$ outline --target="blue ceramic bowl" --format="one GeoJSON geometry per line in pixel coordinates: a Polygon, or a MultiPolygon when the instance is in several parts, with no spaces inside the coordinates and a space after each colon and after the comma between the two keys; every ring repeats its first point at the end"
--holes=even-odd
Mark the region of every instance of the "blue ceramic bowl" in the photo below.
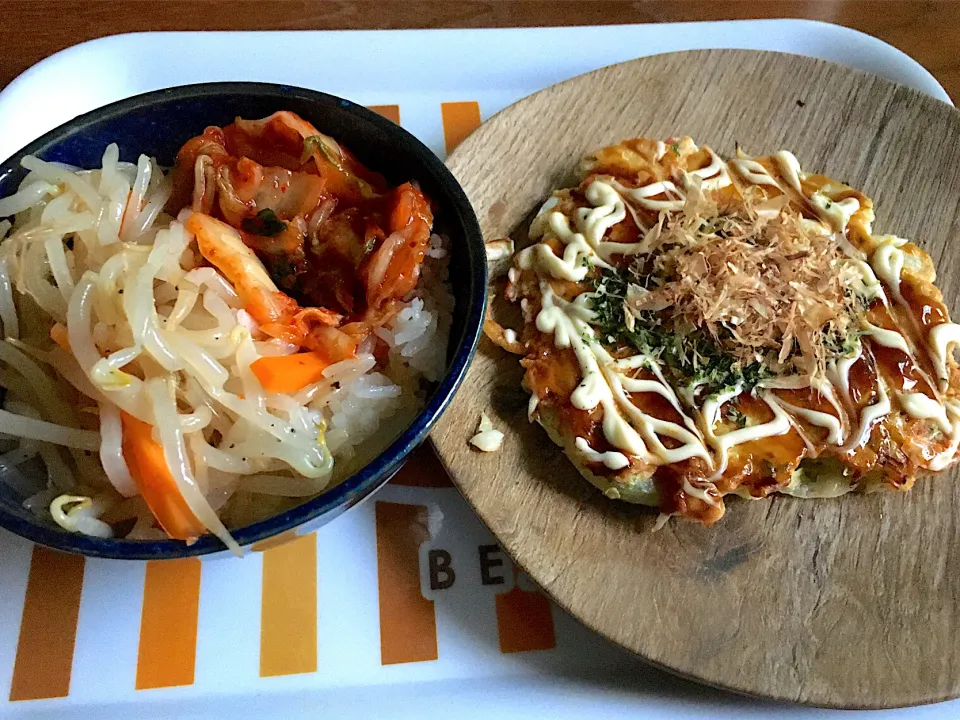
{"type": "MultiPolygon", "coordinates": [[[[456,303],[451,331],[447,373],[428,399],[425,408],[380,456],[333,489],[288,511],[263,521],[231,530],[238,543],[245,546],[303,525],[316,527],[332,519],[382,486],[424,439],[462,381],[479,339],[486,302],[486,263],[482,237],[474,212],[456,179],[425,145],[394,123],[369,110],[344,99],[301,88],[261,83],[211,83],[177,87],[144,94],[100,108],[63,124],[26,147],[0,165],[0,197],[14,193],[25,174],[19,160],[27,154],[80,167],[99,167],[104,149],[111,142],[118,143],[121,159],[135,162],[141,152],[156,158],[162,165],[172,166],[178,147],[210,125],[224,126],[239,117],[259,119],[279,110],[292,110],[349,148],[366,166],[381,173],[394,185],[414,178],[437,205],[435,229],[452,239],[450,278],[456,303]]],[[[189,546],[180,541],[140,541],[92,538],[66,532],[51,521],[44,522],[22,507],[22,499],[4,484],[0,488],[0,526],[49,547],[90,556],[129,559],[179,558],[225,551],[222,542],[208,534],[189,546]]]]}

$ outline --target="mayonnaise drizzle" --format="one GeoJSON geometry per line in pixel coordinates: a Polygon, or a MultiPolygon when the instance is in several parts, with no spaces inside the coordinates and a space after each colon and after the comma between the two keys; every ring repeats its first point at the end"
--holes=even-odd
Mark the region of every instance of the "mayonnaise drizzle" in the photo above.
{"type": "Polygon", "coordinates": [[[629,398],[623,384],[628,383],[641,392],[656,392],[671,401],[682,415],[675,396],[666,383],[630,378],[617,373],[615,361],[596,340],[588,319],[593,315],[585,305],[590,300],[582,295],[571,303],[557,296],[546,281],[541,286],[543,308],[536,318],[537,328],[542,332],[553,334],[557,348],[572,348],[578,360],[583,379],[571,395],[571,405],[582,410],[592,410],[599,405],[603,410],[602,428],[606,439],[614,446],[648,461],[652,459],[648,446],[653,448],[653,454],[663,462],[671,463],[694,457],[701,457],[710,464],[711,458],[698,434],[685,427],[643,412],[629,398]],[[670,437],[682,444],[676,448],[665,448],[659,436],[670,437]]]}
{"type": "Polygon", "coordinates": [[[616,188],[648,210],[660,211],[681,210],[686,203],[685,194],[671,181],[662,181],[638,188],[626,188],[618,183],[616,188]],[[657,195],[667,195],[668,199],[662,200],[653,200],[657,195]]]}
{"type": "Polygon", "coordinates": [[[897,300],[904,302],[900,291],[900,280],[904,264],[904,253],[894,243],[882,243],[873,253],[870,259],[870,264],[875,273],[891,291],[897,300]]]}
{"type": "Polygon", "coordinates": [[[858,342],[856,353],[851,356],[842,357],[828,363],[827,375],[833,385],[839,385],[841,393],[844,398],[849,400],[850,390],[850,381],[849,377],[852,366],[861,358],[863,350],[862,344],[858,342]]]}
{"type": "Polygon", "coordinates": [[[727,164],[718,156],[713,151],[708,149],[710,155],[711,161],[707,166],[689,172],[688,175],[700,178],[702,182],[701,186],[703,190],[716,190],[731,185],[731,180],[728,173],[727,164]]]}
{"type": "Polygon", "coordinates": [[[929,343],[938,373],[938,385],[941,390],[945,390],[949,382],[948,356],[952,346],[960,342],[960,325],[953,323],[943,323],[932,328],[929,334],[929,343]]]}
{"type": "Polygon", "coordinates": [[[541,332],[553,334],[555,346],[561,349],[572,348],[579,363],[583,379],[571,396],[571,403],[578,409],[591,410],[600,405],[603,411],[602,428],[608,442],[632,455],[644,458],[648,456],[646,445],[639,434],[619,413],[613,394],[602,372],[596,355],[593,349],[597,344],[593,338],[593,329],[580,317],[572,316],[568,311],[571,305],[555,295],[547,282],[542,284],[542,308],[536,319],[536,326],[541,332]]]}
{"type": "Polygon", "coordinates": [[[842,405],[836,397],[832,384],[825,380],[815,380],[812,384],[809,379],[796,376],[786,376],[760,382],[759,387],[772,390],[779,389],[799,390],[811,388],[822,398],[828,401],[838,415],[836,415],[795,405],[774,394],[770,394],[770,399],[777,403],[791,415],[802,418],[811,424],[828,430],[827,442],[836,445],[842,445],[847,435],[847,415],[842,405]]]}
{"type": "Polygon", "coordinates": [[[790,151],[779,151],[773,156],[783,178],[794,191],[803,196],[801,181],[803,176],[800,164],[796,157],[790,151]]]}
{"type": "Polygon", "coordinates": [[[557,256],[549,245],[538,243],[526,248],[516,255],[517,264],[522,270],[535,269],[539,273],[576,282],[583,281],[590,269],[590,264],[610,269],[609,261],[614,254],[635,254],[642,249],[641,244],[630,244],[603,242],[603,238],[610,228],[624,220],[627,212],[623,199],[613,185],[598,179],[594,181],[587,187],[585,195],[593,208],[578,208],[575,218],[575,229],[571,228],[570,220],[565,214],[552,209],[558,204],[555,196],[546,202],[530,228],[530,239],[540,238],[548,232],[562,242],[565,246],[562,256],[557,256]]]}
{"type": "MultiPolygon", "coordinates": [[[[628,188],[615,181],[611,181],[612,187],[623,196],[632,200],[645,209],[657,212],[682,210],[686,202],[686,193],[672,181],[665,180],[656,182],[637,188],[628,188]],[[653,199],[665,194],[666,199],[653,199]]],[[[701,181],[702,190],[717,190],[732,184],[726,163],[710,149],[710,161],[708,165],[688,172],[686,177],[697,177],[701,181]]]]}
{"type": "Polygon", "coordinates": [[[588,201],[594,205],[593,209],[581,208],[577,210],[577,225],[584,234],[591,247],[598,250],[601,246],[601,241],[606,232],[612,227],[626,218],[626,211],[623,201],[615,189],[607,183],[597,180],[588,186],[585,194],[588,201]]]}
{"type": "MultiPolygon", "coordinates": [[[[903,296],[900,288],[902,272],[906,264],[907,255],[901,248],[910,241],[891,235],[873,238],[880,243],[870,258],[870,265],[883,282],[890,290],[898,304],[905,309],[915,337],[923,337],[924,331],[913,310],[903,296]]],[[[937,370],[938,377],[934,379],[916,362],[915,355],[907,336],[901,333],[897,333],[908,349],[904,350],[914,361],[917,373],[933,388],[938,401],[942,403],[939,392],[945,390],[949,384],[949,379],[946,375],[946,355],[942,353],[934,340],[934,334],[932,330],[924,340],[923,349],[937,370]]]]}
{"type": "Polygon", "coordinates": [[[932,398],[922,393],[898,393],[898,401],[903,409],[912,417],[919,419],[929,419],[934,420],[936,425],[945,433],[951,433],[951,424],[947,417],[946,407],[932,398]]]}
{"type": "Polygon", "coordinates": [[[730,449],[740,444],[769,437],[779,436],[789,432],[792,425],[788,416],[779,405],[771,392],[760,391],[760,397],[768,405],[775,417],[766,423],[749,426],[718,435],[713,431],[720,421],[720,413],[723,405],[741,394],[742,390],[738,388],[710,397],[705,401],[701,412],[704,422],[705,435],[709,443],[719,455],[719,461],[713,477],[719,477],[725,471],[728,461],[728,454],[730,449]]]}
{"type": "MultiPolygon", "coordinates": [[[[574,442],[588,461],[602,463],[613,471],[628,467],[631,455],[645,462],[672,463],[695,457],[703,459],[718,477],[727,467],[729,450],[742,443],[786,434],[797,417],[827,431],[826,443],[852,450],[868,441],[874,424],[893,411],[884,379],[877,375],[877,402],[861,410],[858,425],[851,433],[845,405],[850,403],[850,371],[864,353],[859,342],[855,354],[829,362],[826,379],[815,382],[814,390],[836,410],[836,414],[798,406],[777,396],[774,390],[810,388],[809,380],[786,377],[763,382],[753,392],[769,406],[774,419],[717,435],[723,405],[740,395],[739,388],[707,398],[696,410],[696,385],[680,389],[687,407],[694,407],[695,419],[688,414],[653,358],[639,355],[614,360],[596,339],[591,325],[590,292],[570,302],[561,299],[544,279],[541,283],[542,305],[535,324],[541,332],[552,334],[557,348],[573,348],[583,379],[571,396],[571,403],[582,411],[602,407],[602,430],[607,442],[624,452],[596,452],[583,437],[574,442]],[[653,393],[666,399],[682,419],[682,425],[644,413],[630,398],[635,393],[653,393]],[[657,379],[633,377],[639,368],[651,369],[657,379]],[[659,438],[668,436],[680,444],[675,448],[667,448],[659,438]]],[[[584,194],[592,207],[578,208],[572,220],[556,209],[560,200],[553,196],[543,206],[529,229],[532,240],[550,234],[566,246],[561,256],[541,242],[516,254],[519,269],[534,269],[539,276],[578,282],[586,278],[591,264],[610,269],[613,256],[649,252],[643,243],[623,244],[603,240],[610,228],[636,213],[630,203],[654,212],[682,210],[686,200],[685,190],[669,179],[636,188],[625,187],[613,178],[597,178],[588,185],[584,194]]],[[[850,218],[862,208],[856,197],[835,202],[821,192],[804,195],[802,181],[806,177],[795,155],[783,150],[772,156],[783,182],[808,202],[823,224],[810,222],[811,227],[826,233],[828,225],[859,274],[854,291],[870,300],[879,298],[889,307],[885,289],[904,305],[899,282],[905,265],[904,240],[893,236],[877,236],[875,249],[869,258],[846,239],[845,230],[850,218]]],[[[949,447],[934,459],[930,469],[941,469],[954,459],[960,446],[960,403],[920,393],[897,393],[898,406],[910,417],[930,421],[951,438],[949,447]]],[[[726,163],[710,150],[710,164],[686,174],[700,179],[703,190],[715,190],[731,184],[730,168],[748,183],[784,189],[779,182],[759,161],[741,158],[726,163]]],[[[938,372],[939,391],[948,387],[948,358],[953,346],[960,342],[960,324],[946,323],[931,329],[925,343],[938,372]]],[[[901,351],[914,358],[908,339],[901,333],[864,322],[864,334],[879,345],[901,351]]],[[[705,490],[692,486],[684,490],[708,503],[716,502],[705,490]]],[[[538,398],[532,395],[527,413],[534,418],[538,398]]],[[[658,161],[668,150],[661,141],[656,148],[658,161]]]]}
{"type": "Polygon", "coordinates": [[[742,178],[749,183],[756,185],[765,185],[780,188],[779,184],[761,163],[750,159],[739,159],[730,161],[730,163],[742,178]]]}
{"type": "Polygon", "coordinates": [[[946,402],[946,409],[948,413],[952,418],[951,423],[951,442],[947,449],[934,458],[929,465],[931,470],[936,471],[944,469],[955,459],[958,449],[960,449],[960,406],[954,399],[946,402]]]}
{"type": "Polygon", "coordinates": [[[605,377],[617,400],[621,410],[631,420],[633,425],[639,427],[648,446],[653,448],[654,454],[664,463],[674,463],[694,457],[700,457],[710,465],[712,460],[699,435],[675,423],[667,421],[641,411],[630,399],[624,390],[622,382],[626,379],[609,372],[605,377]],[[661,435],[678,441],[683,444],[676,448],[667,448],[660,439],[661,435]]]}
{"type": "Polygon", "coordinates": [[[684,476],[682,484],[682,489],[686,495],[697,498],[706,503],[715,507],[719,507],[719,502],[717,498],[711,496],[705,488],[694,486],[688,477],[684,476]]]}
{"type": "Polygon", "coordinates": [[[899,350],[912,357],[912,352],[903,335],[899,332],[879,327],[865,321],[864,326],[865,334],[871,337],[880,345],[889,348],[899,350]]]}
{"type": "Polygon", "coordinates": [[[802,418],[811,424],[828,430],[827,443],[834,445],[842,445],[844,438],[843,428],[839,419],[831,414],[807,408],[803,408],[787,402],[777,397],[774,401],[783,409],[787,411],[792,415],[802,418]]]}
{"type": "Polygon", "coordinates": [[[857,285],[853,287],[854,291],[869,300],[880,298],[885,305],[889,305],[884,291],[883,287],[870,265],[862,259],[856,258],[851,258],[848,262],[848,266],[856,269],[860,274],[857,285]]]}
{"type": "Polygon", "coordinates": [[[539,402],[539,398],[535,393],[531,393],[530,398],[528,402],[528,419],[531,423],[535,420],[536,416],[536,412],[539,402]]]}
{"type": "Polygon", "coordinates": [[[860,209],[860,201],[852,197],[839,201],[835,201],[820,192],[814,192],[808,199],[816,210],[819,217],[829,223],[835,232],[843,232],[852,216],[860,209]]]}
{"type": "Polygon", "coordinates": [[[812,384],[813,389],[817,392],[819,396],[828,401],[837,413],[838,421],[840,425],[840,444],[845,440],[848,432],[849,419],[843,404],[836,395],[835,389],[828,379],[819,380],[812,384]]]}
{"type": "Polygon", "coordinates": [[[879,397],[877,402],[864,408],[861,412],[859,430],[844,447],[848,449],[859,447],[868,440],[874,424],[879,420],[887,416],[891,411],[892,407],[885,386],[885,382],[878,374],[877,379],[877,390],[879,397]]]}
{"type": "Polygon", "coordinates": [[[587,461],[597,463],[601,463],[611,470],[619,470],[629,466],[630,462],[628,458],[622,453],[613,451],[609,451],[601,453],[593,449],[583,437],[577,437],[575,441],[575,445],[583,454],[587,461]]]}

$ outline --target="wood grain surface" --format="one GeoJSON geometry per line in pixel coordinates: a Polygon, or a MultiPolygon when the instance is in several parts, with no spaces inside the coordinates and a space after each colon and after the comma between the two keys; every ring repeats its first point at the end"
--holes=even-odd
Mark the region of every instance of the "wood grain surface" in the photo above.
{"type": "MultiPolygon", "coordinates": [[[[960,3],[950,0],[930,1],[908,0],[668,0],[408,0],[82,0],[3,0],[0,6],[0,88],[40,59],[57,51],[86,40],[117,33],[168,30],[236,30],[485,27],[635,23],[789,17],[814,19],[845,25],[879,37],[913,56],[929,69],[954,98],[960,94],[960,3]]],[[[293,51],[290,62],[304,62],[293,51]]]]}
{"type": "MultiPolygon", "coordinates": [[[[519,362],[484,339],[464,385],[432,435],[441,459],[464,494],[511,555],[564,607],[597,631],[659,665],[707,683],[755,695],[833,707],[885,707],[937,701],[960,695],[960,523],[960,472],[919,479],[914,491],[813,501],[782,497],[754,502],[731,498],[726,516],[712,528],[674,519],[660,532],[650,532],[657,513],[609,501],[582,479],[540,427],[528,424],[519,362]],[[481,454],[467,446],[482,410],[508,435],[500,453],[481,454]]],[[[586,75],[538,93],[496,115],[460,145],[447,162],[468,193],[487,239],[509,235],[557,186],[567,184],[577,161],[587,151],[636,136],[664,137],[687,134],[729,157],[738,141],[750,155],[762,155],[785,148],[795,151],[803,166],[864,189],[877,203],[876,231],[913,238],[930,253],[941,272],[939,284],[955,317],[960,305],[960,246],[956,240],[960,218],[960,112],[917,92],[842,66],[788,55],[742,51],[698,51],[645,58],[586,75]]]]}

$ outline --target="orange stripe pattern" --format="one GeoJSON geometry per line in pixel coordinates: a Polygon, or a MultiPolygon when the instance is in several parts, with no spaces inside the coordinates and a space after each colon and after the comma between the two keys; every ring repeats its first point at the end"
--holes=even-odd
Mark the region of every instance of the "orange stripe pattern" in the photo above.
{"type": "Polygon", "coordinates": [[[426,443],[415,451],[392,479],[391,483],[400,486],[434,488],[452,487],[452,483],[446,471],[440,462],[431,444],[426,443]]]}
{"type": "Polygon", "coordinates": [[[317,641],[317,540],[315,532],[264,550],[262,578],[260,650],[260,677],[269,677],[316,672],[318,664],[317,641]]]}
{"type": "Polygon", "coordinates": [[[399,125],[400,123],[400,111],[398,105],[374,105],[367,108],[377,113],[399,125]]]}
{"type": "Polygon", "coordinates": [[[496,596],[495,601],[500,650],[504,653],[510,653],[552,649],[557,645],[550,601],[542,593],[522,590],[515,582],[515,587],[508,592],[496,596]]]}
{"type": "Polygon", "coordinates": [[[263,552],[271,548],[279,546],[295,540],[299,537],[296,533],[296,529],[291,529],[281,533],[260,541],[253,543],[249,548],[254,552],[263,552]]]}
{"type": "Polygon", "coordinates": [[[83,556],[63,553],[37,545],[33,548],[9,699],[13,701],[66,697],[69,692],[85,563],[83,556]]]}
{"type": "Polygon", "coordinates": [[[155,560],[146,562],[143,602],[135,686],[137,690],[192,685],[194,681],[197,637],[201,563],[196,557],[170,560],[155,560]]]}
{"type": "Polygon", "coordinates": [[[441,104],[441,112],[447,153],[451,153],[461,142],[481,124],[479,104],[475,101],[468,101],[464,102],[447,102],[441,104]]]}
{"type": "Polygon", "coordinates": [[[434,660],[438,658],[437,630],[434,603],[422,595],[420,584],[419,553],[420,545],[429,539],[426,506],[376,502],[375,511],[381,650],[381,663],[385,665],[434,660]]]}

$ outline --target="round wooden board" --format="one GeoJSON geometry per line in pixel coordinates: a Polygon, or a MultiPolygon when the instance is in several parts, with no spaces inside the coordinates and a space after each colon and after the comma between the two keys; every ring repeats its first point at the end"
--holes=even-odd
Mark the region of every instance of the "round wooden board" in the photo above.
{"type": "MultiPolygon", "coordinates": [[[[518,360],[484,340],[468,377],[431,437],[460,490],[513,557],[561,605],[592,628],[657,665],[716,686],[770,698],[843,708],[900,706],[938,701],[960,695],[960,486],[956,471],[920,479],[911,492],[808,501],[784,497],[755,502],[730,499],[726,516],[712,528],[674,519],[659,533],[650,532],[657,513],[608,500],[587,484],[539,426],[528,424],[518,360]],[[483,410],[507,436],[499,453],[478,453],[467,445],[483,410]]],[[[960,214],[960,112],[914,91],[846,67],[784,54],[743,51],[695,51],[644,58],[578,77],[522,100],[484,123],[447,161],[468,193],[487,239],[510,235],[554,188],[569,185],[577,162],[589,150],[636,136],[663,137],[687,134],[729,158],[737,142],[754,156],[790,148],[804,166],[865,190],[877,205],[876,231],[916,239],[932,256],[941,274],[938,282],[955,316],[958,310],[960,245],[954,241],[960,214]]]]}

